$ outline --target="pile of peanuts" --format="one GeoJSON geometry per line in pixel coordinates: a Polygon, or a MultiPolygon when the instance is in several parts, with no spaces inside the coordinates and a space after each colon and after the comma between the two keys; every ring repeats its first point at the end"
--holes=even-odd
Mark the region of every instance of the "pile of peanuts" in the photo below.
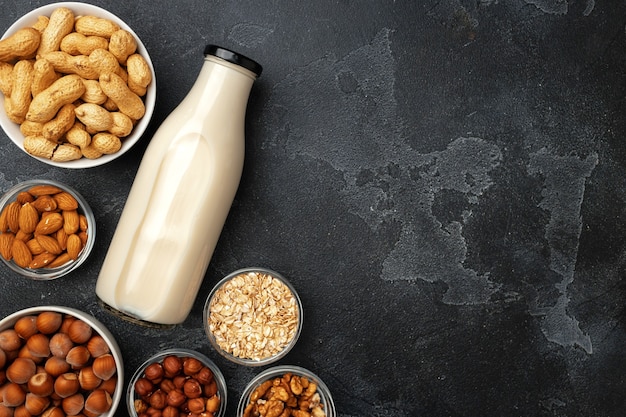
{"type": "Polygon", "coordinates": [[[152,80],[152,73],[146,59],[137,52],[137,38],[111,20],[94,16],[76,16],[69,8],[59,7],[48,16],[41,16],[32,27],[21,28],[12,35],[0,41],[0,91],[4,96],[4,108],[9,119],[19,125],[24,138],[24,149],[32,155],[60,162],[75,160],[82,158],[95,159],[105,154],[113,154],[121,149],[123,137],[129,136],[138,120],[144,116],[146,110],[143,99],[152,80]]]}

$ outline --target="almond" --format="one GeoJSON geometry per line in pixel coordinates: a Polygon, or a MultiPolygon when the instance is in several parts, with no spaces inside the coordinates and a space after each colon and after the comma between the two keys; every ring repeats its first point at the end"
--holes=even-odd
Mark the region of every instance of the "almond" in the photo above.
{"type": "Polygon", "coordinates": [[[71,259],[67,252],[63,252],[63,253],[56,257],[48,266],[50,268],[54,268],[59,267],[65,264],[70,261],[71,261],[71,259]]]}
{"type": "Polygon", "coordinates": [[[7,211],[6,206],[0,213],[0,233],[3,233],[9,230],[8,226],[7,217],[8,209],[7,211]]]}
{"type": "Polygon", "coordinates": [[[26,242],[32,239],[33,237],[33,233],[27,233],[20,229],[15,235],[15,238],[21,240],[21,241],[26,242]]]}
{"type": "Polygon", "coordinates": [[[79,217],[79,227],[81,231],[86,232],[88,228],[88,222],[86,216],[82,214],[80,214],[79,217]]]}
{"type": "Polygon", "coordinates": [[[5,210],[7,211],[6,218],[7,223],[8,227],[13,233],[17,233],[19,229],[19,213],[21,206],[18,202],[14,201],[6,206],[5,210]]]}
{"type": "Polygon", "coordinates": [[[12,253],[14,262],[19,266],[23,268],[27,268],[32,260],[32,255],[26,244],[22,240],[14,239],[12,246],[12,253]]]}
{"type": "Polygon", "coordinates": [[[18,219],[19,227],[23,232],[28,233],[33,233],[39,221],[39,215],[37,210],[31,203],[27,202],[22,205],[20,209],[18,219]]]}
{"type": "Polygon", "coordinates": [[[64,230],[63,227],[56,232],[56,239],[61,247],[62,250],[65,250],[67,247],[67,234],[64,230]]]}
{"type": "Polygon", "coordinates": [[[54,233],[64,226],[64,219],[60,213],[50,213],[42,218],[37,225],[35,230],[35,234],[42,234],[46,235],[54,233]]]}
{"type": "Polygon", "coordinates": [[[28,267],[32,269],[37,269],[41,268],[46,267],[54,261],[57,256],[51,253],[47,252],[43,252],[33,257],[28,267]]]}
{"type": "Polygon", "coordinates": [[[75,233],[79,230],[80,224],[79,213],[75,210],[66,210],[62,212],[63,226],[64,231],[69,235],[75,233]]]}
{"type": "Polygon", "coordinates": [[[16,197],[16,201],[22,205],[26,203],[32,203],[35,199],[31,194],[25,191],[21,191],[16,197]]]}
{"type": "Polygon", "coordinates": [[[52,212],[57,210],[57,202],[50,195],[44,195],[39,197],[33,202],[33,206],[37,209],[37,211],[41,213],[46,212],[52,212]]]}
{"type": "Polygon", "coordinates": [[[62,192],[52,196],[57,203],[57,207],[61,210],[74,210],[78,209],[78,203],[76,199],[72,195],[67,192],[62,192]]]}
{"type": "Polygon", "coordinates": [[[41,184],[42,185],[38,185],[31,187],[28,191],[32,196],[38,197],[44,195],[53,195],[62,192],[63,190],[53,185],[41,184]]]}
{"type": "Polygon", "coordinates": [[[12,260],[12,245],[15,238],[14,234],[9,232],[0,234],[0,255],[6,260],[12,260]]]}
{"type": "Polygon", "coordinates": [[[59,255],[62,251],[61,245],[59,243],[55,238],[48,235],[36,235],[35,238],[42,248],[43,248],[44,252],[48,252],[54,255],[59,255]]]}
{"type": "Polygon", "coordinates": [[[45,251],[37,240],[38,239],[32,239],[26,242],[26,244],[30,251],[33,255],[37,255],[45,251]]]}
{"type": "Polygon", "coordinates": [[[83,248],[83,243],[80,237],[76,234],[69,234],[67,241],[67,253],[71,259],[76,260],[83,248]]]}

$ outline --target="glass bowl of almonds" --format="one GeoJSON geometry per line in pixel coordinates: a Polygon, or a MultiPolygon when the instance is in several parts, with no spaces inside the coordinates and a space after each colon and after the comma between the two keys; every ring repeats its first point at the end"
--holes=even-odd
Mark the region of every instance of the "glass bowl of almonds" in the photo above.
{"type": "Polygon", "coordinates": [[[23,15],[6,30],[0,42],[0,95],[4,100],[4,109],[0,110],[0,125],[10,140],[22,150],[39,161],[63,168],[87,168],[102,165],[124,154],[138,141],[148,126],[156,103],[156,82],[153,64],[145,46],[128,24],[112,13],[98,6],[79,2],[59,2],[42,6],[23,15]]]}
{"type": "Polygon", "coordinates": [[[147,359],[136,371],[129,381],[126,396],[128,414],[133,417],[140,417],[156,415],[165,417],[189,415],[223,417],[226,411],[227,397],[227,389],[225,380],[219,368],[206,356],[196,351],[183,348],[170,348],[162,351],[147,359]]]}
{"type": "Polygon", "coordinates": [[[249,366],[263,366],[277,361],[285,356],[295,345],[301,333],[303,322],[303,309],[301,301],[294,287],[283,275],[266,268],[252,267],[238,270],[231,273],[218,282],[209,295],[204,306],[204,328],[210,343],[221,355],[238,364],[249,366]]]}
{"type": "Polygon", "coordinates": [[[95,218],[87,201],[73,188],[54,180],[34,179],[20,183],[9,190],[0,198],[0,259],[13,271],[25,277],[36,280],[49,280],[59,278],[77,269],[88,257],[94,245],[96,231],[95,218]]]}
{"type": "Polygon", "coordinates": [[[245,389],[238,404],[236,417],[261,417],[279,415],[303,415],[313,417],[336,417],[336,412],[331,393],[326,384],[316,375],[307,369],[292,365],[282,365],[266,369],[251,380],[245,389]],[[289,409],[289,414],[285,413],[289,409]]]}
{"type": "Polygon", "coordinates": [[[4,377],[0,386],[3,396],[0,409],[6,415],[43,415],[47,416],[86,415],[107,417],[114,416],[122,397],[124,389],[124,365],[120,349],[112,334],[102,323],[92,316],[77,309],[60,306],[39,306],[20,310],[0,320],[0,370],[4,377]]]}

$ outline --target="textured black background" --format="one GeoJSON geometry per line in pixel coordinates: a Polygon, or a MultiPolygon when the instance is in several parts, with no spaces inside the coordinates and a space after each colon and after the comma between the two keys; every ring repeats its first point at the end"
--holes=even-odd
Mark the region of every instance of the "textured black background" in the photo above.
{"type": "MultiPolygon", "coordinates": [[[[322,1],[298,2],[115,0],[93,2],[124,18],[141,37],[151,55],[157,72],[158,104],[149,131],[134,149],[114,162],[90,170],[68,170],[47,166],[27,156],[0,133],[0,191],[31,178],[55,178],[76,187],[93,206],[98,225],[98,241],[90,258],[74,275],[50,282],[31,282],[0,268],[0,312],[2,316],[27,306],[57,304],[83,309],[107,324],[122,346],[127,376],[151,354],[168,347],[188,347],[205,353],[221,366],[229,387],[228,415],[232,415],[246,382],[260,371],[227,363],[210,348],[203,334],[201,308],[211,287],[222,276],[243,266],[261,265],[283,272],[299,290],[307,314],[299,344],[281,363],[303,365],[318,374],[332,390],[339,416],[626,416],[625,235],[624,191],[626,187],[625,98],[626,5],[623,1],[565,0],[322,1]],[[99,308],[94,292],[95,281],[141,158],[153,132],[190,89],[201,66],[203,47],[210,42],[237,50],[261,62],[266,70],[253,88],[248,109],[246,165],[239,191],[190,318],[173,330],[146,329],[120,321],[99,308]]],[[[31,9],[47,2],[1,2],[0,30],[31,9]]]]}

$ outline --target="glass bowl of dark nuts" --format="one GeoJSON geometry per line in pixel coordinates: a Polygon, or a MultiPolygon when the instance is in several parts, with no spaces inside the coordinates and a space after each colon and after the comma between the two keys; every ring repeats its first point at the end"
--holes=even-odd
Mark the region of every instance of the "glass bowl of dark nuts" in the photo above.
{"type": "Polygon", "coordinates": [[[0,320],[0,376],[0,389],[4,398],[0,405],[0,415],[37,415],[48,416],[85,415],[105,417],[114,416],[119,405],[124,391],[124,366],[121,351],[114,337],[104,325],[89,314],[72,308],[60,306],[39,306],[20,310],[0,320]]]}
{"type": "Polygon", "coordinates": [[[303,322],[303,309],[301,301],[293,285],[282,275],[269,269],[258,267],[250,267],[232,272],[217,283],[207,298],[204,308],[204,328],[210,343],[222,356],[240,365],[253,366],[263,366],[277,361],[285,356],[295,345],[301,333],[303,322]]]}
{"type": "Polygon", "coordinates": [[[304,415],[312,417],[336,417],[336,411],[330,391],[324,382],[312,372],[304,368],[291,365],[283,365],[269,368],[262,372],[252,379],[245,389],[240,399],[236,413],[237,417],[262,417],[276,415],[290,415],[295,416],[304,415]]]}
{"type": "Polygon", "coordinates": [[[36,280],[49,280],[61,277],[77,269],[88,257],[94,245],[96,228],[94,215],[87,201],[73,188],[57,181],[44,179],[32,179],[18,184],[7,191],[0,199],[0,259],[12,270],[25,277],[36,280]]]}
{"type": "Polygon", "coordinates": [[[151,357],[140,366],[130,380],[126,394],[128,414],[132,417],[145,417],[155,415],[163,416],[202,415],[217,417],[223,417],[226,411],[227,395],[227,389],[224,377],[218,367],[208,358],[202,354],[192,350],[180,348],[163,350],[151,357]]]}

